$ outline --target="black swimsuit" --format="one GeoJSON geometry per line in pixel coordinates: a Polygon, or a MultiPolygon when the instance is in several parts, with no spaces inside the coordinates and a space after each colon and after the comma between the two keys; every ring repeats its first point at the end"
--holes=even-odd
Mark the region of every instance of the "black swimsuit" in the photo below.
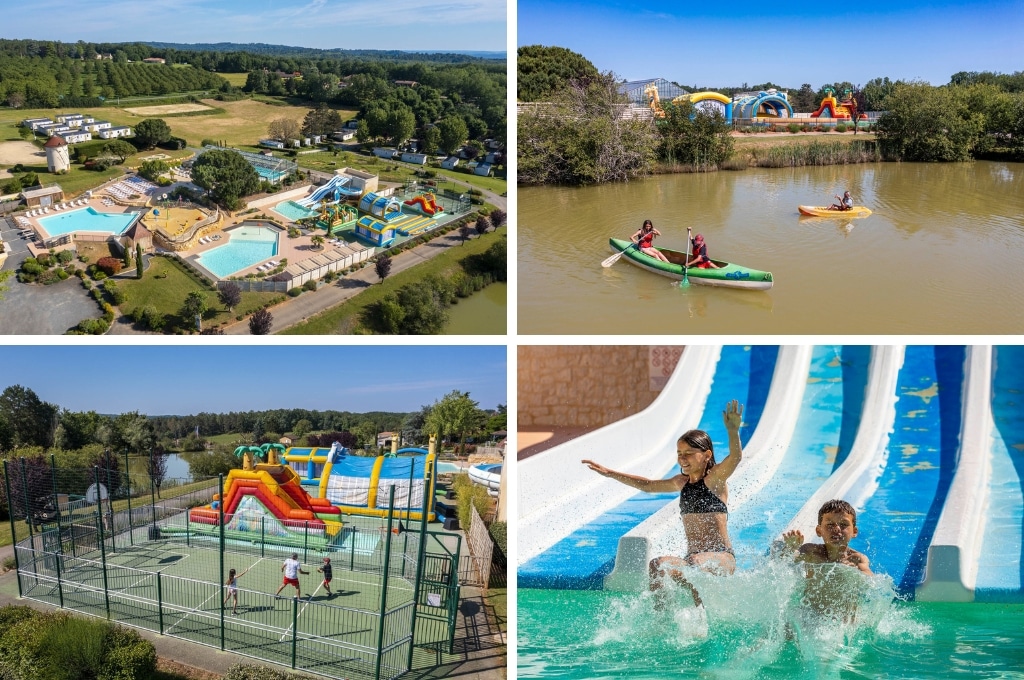
{"type": "MultiPolygon", "coordinates": [[[[729,513],[726,504],[707,487],[703,478],[697,482],[693,483],[687,482],[680,491],[680,498],[679,503],[681,515],[692,514],[721,513],[729,513]]],[[[733,555],[733,551],[723,543],[717,546],[712,546],[710,550],[691,551],[687,554],[687,558],[699,552],[723,552],[733,555]]]]}

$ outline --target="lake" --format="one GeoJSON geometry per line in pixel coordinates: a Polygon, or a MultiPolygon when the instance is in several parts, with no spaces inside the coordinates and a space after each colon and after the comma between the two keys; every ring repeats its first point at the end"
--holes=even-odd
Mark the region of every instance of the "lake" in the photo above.
{"type": "Polygon", "coordinates": [[[1016,280],[1024,249],[1024,164],[980,161],[954,164],[885,163],[653,176],[639,181],[583,188],[525,187],[518,189],[518,332],[524,334],[1014,334],[1024,330],[1024,289],[1016,280]],[[606,270],[599,263],[610,255],[609,237],[628,239],[646,218],[662,233],[654,245],[685,251],[687,226],[705,236],[710,257],[773,272],[775,286],[769,291],[741,291],[693,285],[683,288],[672,280],[644,271],[622,259],[606,270]],[[845,190],[850,190],[857,204],[871,208],[874,214],[863,219],[799,217],[797,205],[826,205],[845,190]]]}
{"type": "Polygon", "coordinates": [[[505,335],[507,326],[507,283],[494,283],[466,298],[460,298],[458,303],[449,308],[449,322],[441,334],[445,335],[505,335]]]}

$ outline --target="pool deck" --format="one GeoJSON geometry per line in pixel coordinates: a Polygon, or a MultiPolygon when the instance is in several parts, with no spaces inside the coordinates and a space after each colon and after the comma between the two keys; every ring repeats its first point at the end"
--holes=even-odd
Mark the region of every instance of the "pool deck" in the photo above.
{"type": "MultiPolygon", "coordinates": [[[[85,200],[85,203],[60,211],[50,208],[48,213],[31,217],[24,215],[24,219],[29,223],[36,234],[36,239],[28,243],[28,248],[33,257],[49,252],[48,248],[44,247],[42,242],[46,239],[51,237],[39,221],[40,218],[47,218],[92,207],[96,212],[107,213],[120,213],[139,212],[139,208],[119,205],[103,197],[94,195],[91,199],[87,199],[83,196],[76,200],[85,200]]],[[[111,232],[83,232],[81,233],[102,234],[111,232]]],[[[55,250],[68,249],[65,247],[59,247],[55,250]]]]}

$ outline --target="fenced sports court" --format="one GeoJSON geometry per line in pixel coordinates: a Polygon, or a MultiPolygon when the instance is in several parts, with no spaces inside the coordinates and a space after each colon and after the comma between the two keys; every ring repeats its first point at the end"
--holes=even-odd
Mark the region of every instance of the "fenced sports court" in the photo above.
{"type": "Polygon", "coordinates": [[[12,529],[16,518],[27,518],[30,536],[15,543],[19,590],[24,597],[301,670],[338,678],[396,678],[411,668],[415,647],[451,653],[460,593],[458,570],[461,542],[457,535],[430,531],[420,522],[399,521],[392,494],[389,518],[344,516],[341,530],[328,540],[314,527],[291,526],[287,542],[276,537],[275,522],[246,520],[242,531],[228,514],[215,526],[190,520],[189,507],[208,502],[223,480],[205,480],[188,493],[156,503],[124,475],[106,470],[57,470],[51,461],[48,470],[32,470],[25,460],[4,463],[6,497],[10,500],[12,529]],[[299,575],[301,599],[291,584],[281,589],[283,560],[296,553],[305,573],[299,575]],[[237,572],[237,603],[225,584],[231,568],[237,572]],[[329,557],[333,575],[328,591],[319,572],[329,557]],[[67,492],[72,487],[87,497],[77,498],[67,492]],[[103,488],[118,490],[104,496],[103,488]]]}

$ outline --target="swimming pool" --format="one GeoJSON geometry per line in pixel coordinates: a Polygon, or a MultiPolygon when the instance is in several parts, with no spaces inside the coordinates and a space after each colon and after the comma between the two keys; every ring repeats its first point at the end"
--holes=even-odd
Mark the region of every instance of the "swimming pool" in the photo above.
{"type": "Polygon", "coordinates": [[[62,235],[78,231],[101,232],[116,234],[121,234],[136,220],[139,214],[135,212],[121,213],[104,213],[98,212],[92,207],[57,214],[47,217],[38,218],[39,225],[43,228],[50,237],[62,235]]]}
{"type": "Polygon", "coordinates": [[[466,469],[454,463],[443,461],[437,463],[436,471],[439,473],[455,473],[464,472],[466,469]]]}
{"type": "Polygon", "coordinates": [[[273,209],[277,213],[292,221],[296,221],[300,219],[316,216],[318,213],[307,209],[293,201],[285,201],[276,205],[273,209]]]}
{"type": "Polygon", "coordinates": [[[230,241],[225,245],[209,250],[196,259],[200,265],[220,278],[224,278],[274,256],[278,253],[279,230],[263,227],[247,226],[226,232],[230,237],[230,241]]]}
{"type": "Polygon", "coordinates": [[[274,170],[258,166],[253,166],[262,179],[268,180],[275,183],[287,175],[287,172],[274,170]]]}

